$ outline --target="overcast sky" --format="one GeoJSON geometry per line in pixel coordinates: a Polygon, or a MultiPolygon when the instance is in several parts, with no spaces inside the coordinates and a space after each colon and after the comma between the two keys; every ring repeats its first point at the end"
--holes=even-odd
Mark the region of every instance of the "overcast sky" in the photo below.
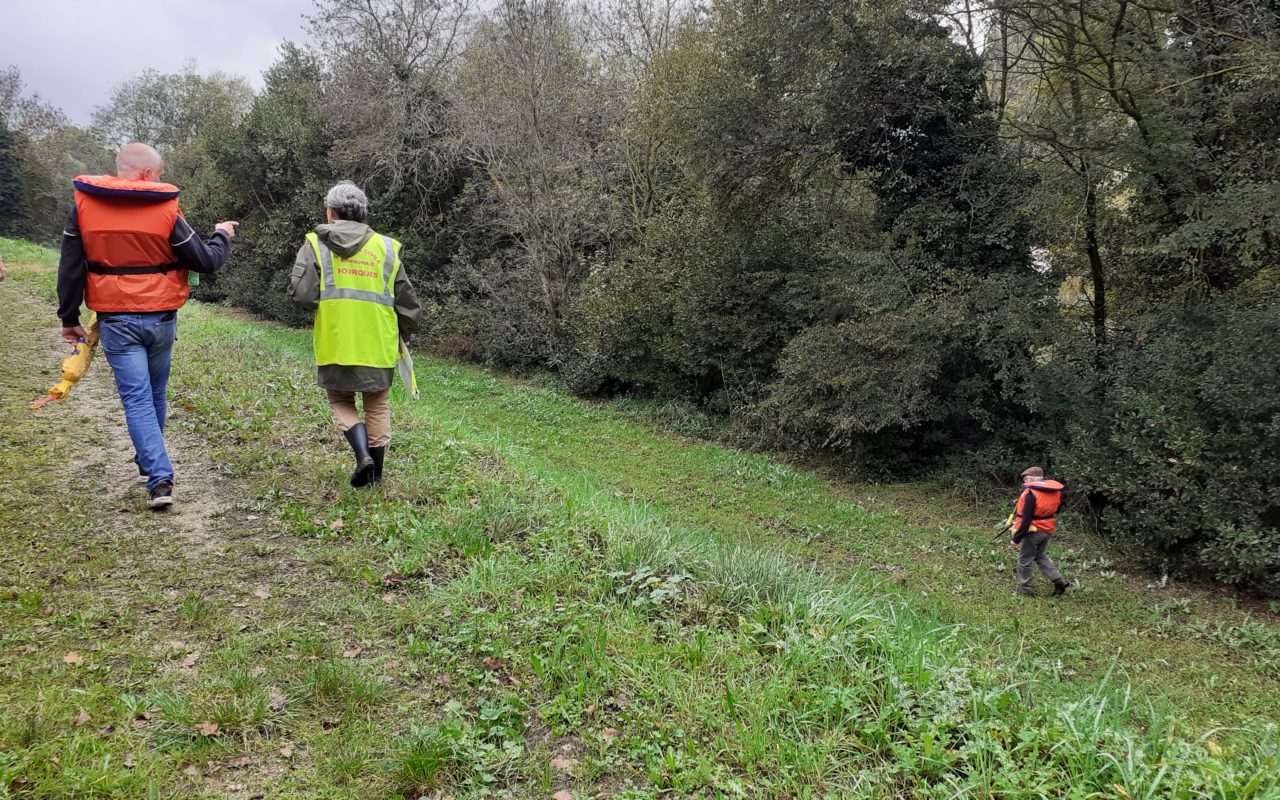
{"type": "Polygon", "coordinates": [[[94,107],[104,103],[113,85],[148,67],[164,72],[178,71],[186,60],[195,59],[200,72],[222,71],[246,77],[256,89],[261,87],[260,73],[274,61],[278,45],[287,39],[301,42],[305,37],[301,15],[313,8],[310,0],[0,0],[0,67],[16,63],[30,92],[35,92],[68,114],[74,123],[87,124],[94,107]]]}

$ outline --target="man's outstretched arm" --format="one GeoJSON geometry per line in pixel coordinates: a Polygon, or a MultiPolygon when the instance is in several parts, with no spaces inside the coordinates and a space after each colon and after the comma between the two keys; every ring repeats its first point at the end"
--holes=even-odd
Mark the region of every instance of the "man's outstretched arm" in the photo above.
{"type": "Polygon", "coordinates": [[[202,241],[183,217],[179,216],[174,225],[170,238],[170,244],[178,259],[178,263],[188,270],[204,274],[214,273],[223,266],[230,252],[230,239],[235,236],[235,222],[222,222],[217,225],[213,234],[207,241],[202,241]]]}

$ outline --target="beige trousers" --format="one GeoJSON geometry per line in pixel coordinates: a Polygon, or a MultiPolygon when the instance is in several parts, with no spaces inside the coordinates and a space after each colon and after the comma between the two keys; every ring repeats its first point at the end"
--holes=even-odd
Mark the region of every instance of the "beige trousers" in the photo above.
{"type": "MultiPolygon", "coordinates": [[[[388,444],[390,437],[390,412],[388,400],[390,389],[377,392],[361,392],[364,413],[370,447],[380,447],[388,444]]],[[[344,432],[361,421],[355,403],[355,392],[326,389],[329,404],[337,427],[344,432]]]]}

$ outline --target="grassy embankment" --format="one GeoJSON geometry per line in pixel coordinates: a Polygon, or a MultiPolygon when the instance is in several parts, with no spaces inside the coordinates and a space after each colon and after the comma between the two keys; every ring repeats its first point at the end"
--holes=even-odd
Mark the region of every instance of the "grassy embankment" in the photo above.
{"type": "MultiPolygon", "coordinates": [[[[1263,797],[1277,796],[1278,643],[1275,623],[1240,612],[1212,593],[1148,584],[1077,535],[1060,560],[1084,585],[1061,601],[1020,601],[1009,595],[1009,551],[992,545],[956,503],[930,502],[927,487],[834,486],[770,458],[672,438],[617,411],[470,368],[419,359],[423,402],[396,399],[392,478],[384,490],[358,494],[342,485],[346,465],[310,377],[307,334],[261,325],[203,306],[184,311],[173,381],[174,424],[228,480],[207,552],[167,541],[167,519],[75,492],[85,478],[64,454],[109,443],[67,422],[75,402],[0,433],[0,541],[6,554],[0,605],[5,657],[0,689],[0,789],[21,796],[290,796],[331,797],[548,795],[559,789],[590,796],[1263,797]],[[928,511],[896,514],[896,497],[928,511]]],[[[30,337],[52,335],[42,316],[51,278],[21,269],[0,289],[3,413],[13,420],[50,377],[32,371],[30,337]]]]}

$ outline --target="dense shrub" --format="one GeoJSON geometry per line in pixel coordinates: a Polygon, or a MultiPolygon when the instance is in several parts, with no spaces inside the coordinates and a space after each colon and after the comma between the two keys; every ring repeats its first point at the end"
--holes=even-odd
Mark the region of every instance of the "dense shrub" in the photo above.
{"type": "Polygon", "coordinates": [[[1084,413],[1074,424],[1074,436],[1057,448],[1061,470],[1071,476],[1076,488],[1095,493],[1102,501],[1102,530],[1119,541],[1134,544],[1153,559],[1174,569],[1280,596],[1280,362],[1280,316],[1274,303],[1240,308],[1225,300],[1197,305],[1175,323],[1149,331],[1116,352],[1096,421],[1084,413]]]}

